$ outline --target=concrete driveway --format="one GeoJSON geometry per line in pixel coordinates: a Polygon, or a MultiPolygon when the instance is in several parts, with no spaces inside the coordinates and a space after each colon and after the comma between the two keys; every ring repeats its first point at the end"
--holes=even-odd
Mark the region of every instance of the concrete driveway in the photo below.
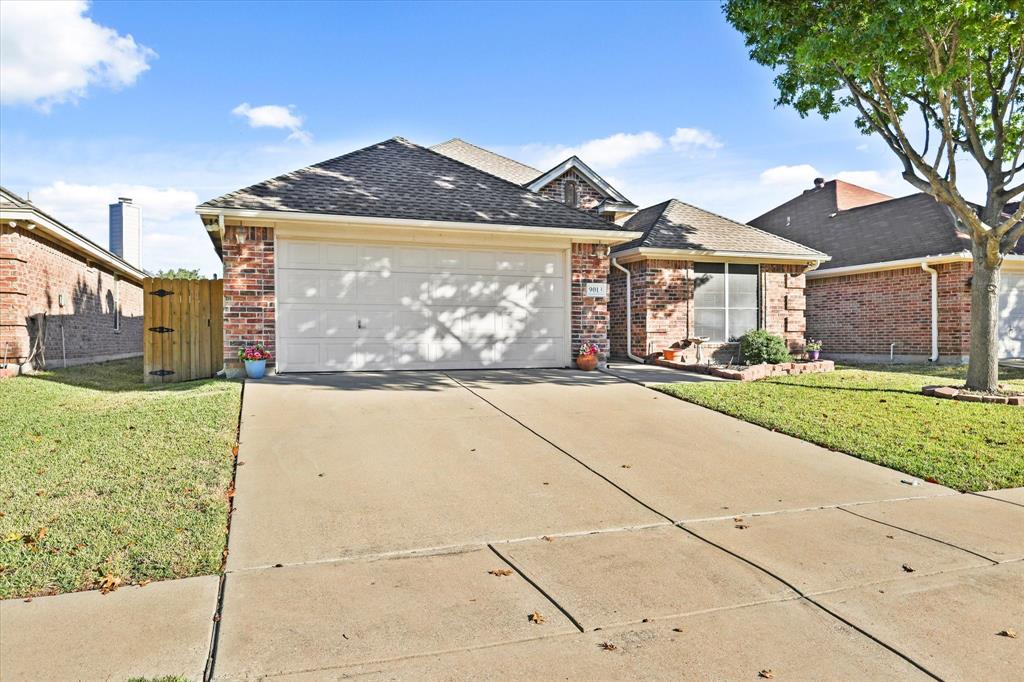
{"type": "Polygon", "coordinates": [[[1013,492],[1002,499],[960,495],[936,485],[908,485],[900,474],[684,403],[609,374],[565,370],[281,376],[246,384],[236,499],[213,672],[217,679],[466,679],[551,678],[756,679],[762,670],[778,679],[962,678],[1011,679],[1024,665],[1024,497],[1013,492]],[[1017,639],[996,634],[1006,629],[1022,633],[1017,639]]]}

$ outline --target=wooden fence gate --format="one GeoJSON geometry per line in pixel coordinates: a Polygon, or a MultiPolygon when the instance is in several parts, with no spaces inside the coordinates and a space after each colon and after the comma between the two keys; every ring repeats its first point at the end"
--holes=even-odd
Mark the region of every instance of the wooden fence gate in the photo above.
{"type": "Polygon", "coordinates": [[[223,369],[223,280],[194,280],[159,278],[146,278],[143,283],[144,301],[144,379],[146,384],[170,383],[210,377],[223,369]]]}

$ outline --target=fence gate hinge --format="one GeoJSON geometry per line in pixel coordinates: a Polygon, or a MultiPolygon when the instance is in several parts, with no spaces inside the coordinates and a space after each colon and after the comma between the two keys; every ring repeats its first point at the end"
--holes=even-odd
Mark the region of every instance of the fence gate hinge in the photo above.
{"type": "Polygon", "coordinates": [[[173,291],[166,290],[162,288],[151,292],[151,295],[157,296],[162,298],[163,297],[173,294],[173,291]]]}
{"type": "Polygon", "coordinates": [[[168,376],[175,374],[173,370],[160,369],[158,370],[153,370],[149,372],[150,375],[157,376],[161,377],[168,376]]]}
{"type": "Polygon", "coordinates": [[[157,333],[168,333],[176,331],[172,328],[161,326],[157,326],[155,327],[149,327],[149,331],[157,333]]]}

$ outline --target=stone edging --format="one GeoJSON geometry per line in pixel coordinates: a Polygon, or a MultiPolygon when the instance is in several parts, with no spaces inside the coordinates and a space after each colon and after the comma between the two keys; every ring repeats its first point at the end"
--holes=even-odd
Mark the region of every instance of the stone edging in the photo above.
{"type": "Polygon", "coordinates": [[[1024,407],[1024,396],[980,395],[972,393],[968,393],[951,386],[926,386],[922,388],[922,394],[933,397],[944,399],[950,399],[967,402],[978,402],[998,404],[1004,404],[1024,407]]]}
{"type": "Polygon", "coordinates": [[[791,362],[776,364],[763,364],[747,366],[741,366],[725,368],[701,364],[691,364],[660,359],[655,360],[654,364],[675,369],[705,374],[722,378],[741,381],[751,381],[770,377],[829,372],[834,371],[834,362],[830,360],[824,360],[805,362],[791,362]]]}

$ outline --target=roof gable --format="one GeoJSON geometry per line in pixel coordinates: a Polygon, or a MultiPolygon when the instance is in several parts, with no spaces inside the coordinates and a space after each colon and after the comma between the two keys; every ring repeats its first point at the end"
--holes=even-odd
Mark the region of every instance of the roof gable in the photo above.
{"type": "Polygon", "coordinates": [[[401,138],[393,138],[350,153],[278,176],[201,204],[200,208],[253,210],[325,215],[381,218],[596,230],[618,230],[618,226],[533,193],[514,183],[401,138]]]}
{"type": "Polygon", "coordinates": [[[574,155],[554,167],[533,180],[527,186],[532,192],[538,192],[546,186],[570,171],[574,170],[591,184],[594,188],[608,199],[618,203],[633,205],[628,199],[606,181],[578,157],[574,155]]]}
{"type": "Polygon", "coordinates": [[[642,236],[628,243],[615,247],[616,253],[638,247],[643,248],[690,251],[771,254],[788,257],[801,257],[811,260],[827,260],[827,256],[822,252],[674,199],[641,210],[625,223],[626,229],[643,232],[642,236]]]}

